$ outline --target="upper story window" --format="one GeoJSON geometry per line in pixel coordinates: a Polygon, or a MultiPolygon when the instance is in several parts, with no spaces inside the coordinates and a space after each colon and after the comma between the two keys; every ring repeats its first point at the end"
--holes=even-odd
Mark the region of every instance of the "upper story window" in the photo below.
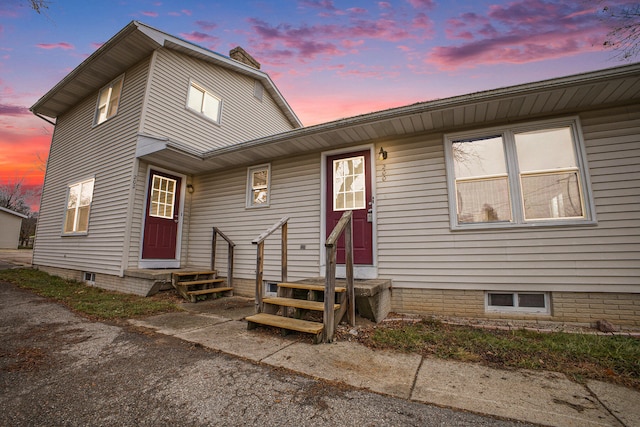
{"type": "Polygon", "coordinates": [[[66,209],[63,233],[68,234],[87,233],[88,228],[90,208],[92,200],[94,185],[94,178],[74,184],[68,186],[67,208],[66,209]]]}
{"type": "Polygon", "coordinates": [[[124,75],[121,75],[106,86],[100,90],[94,120],[94,126],[101,123],[116,115],[118,108],[123,85],[124,75]]]}
{"type": "Polygon", "coordinates": [[[222,101],[221,99],[207,91],[199,85],[191,81],[187,101],[187,107],[192,110],[219,124],[220,120],[222,101]]]}
{"type": "Polygon", "coordinates": [[[587,188],[586,164],[583,145],[579,136],[576,120],[565,120],[501,129],[496,129],[481,133],[449,135],[445,137],[451,221],[452,229],[546,225],[577,224],[593,221],[590,195],[587,188]]]}
{"type": "Polygon", "coordinates": [[[270,164],[262,165],[252,167],[248,169],[247,196],[247,207],[265,207],[269,205],[270,199],[270,164]]]}

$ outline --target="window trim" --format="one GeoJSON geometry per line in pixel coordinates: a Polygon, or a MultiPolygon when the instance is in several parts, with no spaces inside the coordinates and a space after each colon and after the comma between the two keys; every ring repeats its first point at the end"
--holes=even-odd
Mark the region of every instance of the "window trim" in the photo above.
{"type": "MultiPolygon", "coordinates": [[[[99,125],[108,121],[117,115],[120,109],[119,105],[121,101],[124,88],[124,82],[125,74],[123,73],[114,79],[104,86],[99,90],[95,108],[94,110],[93,127],[99,126],[99,125]],[[119,94],[115,113],[109,116],[105,117],[105,119],[101,121],[98,121],[99,117],[100,103],[100,99],[102,94],[106,89],[111,90],[118,81],[121,81],[121,86],[119,94]]],[[[107,109],[111,99],[111,93],[110,92],[106,103],[107,109]]]]}
{"type": "Polygon", "coordinates": [[[213,123],[217,125],[221,125],[221,120],[223,109],[223,99],[192,79],[190,79],[188,88],[185,108],[189,111],[203,118],[208,121],[213,123]],[[192,88],[195,88],[203,93],[203,104],[204,102],[205,96],[209,95],[211,97],[217,100],[219,103],[217,118],[211,117],[205,114],[201,105],[200,111],[190,107],[189,103],[191,95],[192,88]]]}
{"type": "Polygon", "coordinates": [[[89,225],[93,202],[93,198],[95,190],[95,177],[75,182],[67,185],[62,226],[62,236],[83,236],[88,235],[89,229],[89,225]],[[80,195],[82,191],[82,184],[93,182],[93,189],[91,195],[91,201],[88,206],[89,210],[87,216],[87,229],[83,231],[74,230],[77,228],[79,218],[78,211],[80,205],[78,204],[75,208],[74,227],[73,231],[66,232],[65,229],[67,218],[69,199],[71,192],[71,188],[80,184],[80,195]]]}
{"type": "Polygon", "coordinates": [[[444,134],[444,146],[450,226],[451,231],[541,227],[574,226],[589,226],[596,225],[595,205],[590,183],[591,182],[587,164],[585,145],[578,116],[563,118],[480,129],[475,131],[444,134]],[[578,171],[579,187],[584,213],[583,217],[539,219],[525,219],[524,202],[522,191],[514,134],[524,132],[546,130],[562,127],[570,127],[573,139],[573,145],[578,171]],[[453,142],[465,139],[485,138],[489,136],[502,136],[503,142],[512,219],[510,221],[492,222],[458,223],[457,210],[456,181],[452,148],[453,142]]]}
{"type": "Polygon", "coordinates": [[[246,208],[251,209],[264,208],[269,207],[270,203],[270,196],[271,190],[270,190],[272,178],[271,173],[271,164],[270,163],[266,164],[263,164],[250,167],[247,170],[246,204],[246,208]],[[264,203],[258,204],[253,204],[253,184],[252,179],[253,173],[257,172],[267,170],[266,200],[264,203]]]}
{"type": "Polygon", "coordinates": [[[552,314],[550,308],[551,304],[550,293],[542,291],[485,291],[485,313],[512,313],[525,314],[548,315],[552,314]],[[536,307],[519,307],[519,302],[518,294],[542,294],[544,297],[544,308],[536,307]],[[512,294],[513,296],[514,306],[495,306],[489,305],[490,298],[489,297],[490,294],[512,294]]]}

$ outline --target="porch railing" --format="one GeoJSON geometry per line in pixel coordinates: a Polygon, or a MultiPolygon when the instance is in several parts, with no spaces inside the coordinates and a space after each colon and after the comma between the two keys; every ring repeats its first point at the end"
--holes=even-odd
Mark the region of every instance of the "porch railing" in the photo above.
{"type": "Polygon", "coordinates": [[[217,238],[218,235],[225,240],[228,244],[228,250],[227,273],[227,287],[233,287],[233,274],[234,252],[235,243],[216,227],[213,227],[213,232],[211,246],[211,270],[215,270],[215,269],[217,238]]]}
{"type": "Polygon", "coordinates": [[[264,288],[263,284],[264,264],[264,243],[267,238],[276,231],[281,228],[281,282],[287,282],[287,224],[290,217],[284,217],[252,241],[252,244],[257,245],[256,277],[255,290],[255,295],[256,313],[262,313],[264,309],[263,298],[264,288]]]}
{"type": "Polygon", "coordinates": [[[327,239],[325,244],[326,250],[326,263],[325,284],[324,307],[323,319],[324,327],[324,342],[332,342],[335,329],[335,315],[334,310],[336,277],[337,249],[337,243],[341,235],[344,233],[345,239],[345,261],[347,296],[347,309],[348,319],[351,326],[355,326],[355,304],[354,287],[353,266],[352,211],[345,211],[340,219],[327,239]]]}

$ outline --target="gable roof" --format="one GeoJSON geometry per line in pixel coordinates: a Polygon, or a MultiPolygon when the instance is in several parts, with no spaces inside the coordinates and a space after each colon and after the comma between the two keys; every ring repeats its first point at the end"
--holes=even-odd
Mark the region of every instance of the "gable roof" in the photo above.
{"type": "Polygon", "coordinates": [[[156,139],[137,153],[140,158],[191,174],[218,170],[228,167],[259,163],[267,159],[289,156],[312,151],[321,151],[368,142],[377,142],[426,133],[448,132],[489,126],[507,121],[527,120],[555,115],[567,115],[612,106],[634,105],[640,102],[640,63],[564,77],[414,104],[366,114],[293,130],[206,152],[196,152],[174,141],[156,139]]]}
{"type": "Polygon", "coordinates": [[[23,219],[29,218],[28,217],[28,216],[8,209],[3,207],[0,207],[0,212],[5,212],[19,217],[23,219]]]}
{"type": "Polygon", "coordinates": [[[266,73],[220,54],[173,36],[137,21],[132,21],[79,65],[35,103],[30,109],[35,114],[56,118],[76,104],[108,83],[114,78],[151,54],[155,50],[161,47],[169,48],[199,59],[248,76],[261,82],[295,129],[302,126],[300,121],[271,79],[266,73]]]}

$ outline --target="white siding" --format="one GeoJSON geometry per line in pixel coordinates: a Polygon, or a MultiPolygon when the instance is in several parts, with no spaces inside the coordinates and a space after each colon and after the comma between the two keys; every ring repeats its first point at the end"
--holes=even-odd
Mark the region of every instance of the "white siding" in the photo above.
{"type": "MultiPolygon", "coordinates": [[[[429,134],[383,144],[389,158],[376,164],[377,255],[379,277],[393,279],[394,288],[627,292],[640,292],[640,152],[640,107],[584,113],[581,118],[598,221],[596,226],[450,231],[442,134],[429,134]]],[[[249,242],[283,216],[290,216],[289,235],[289,279],[318,276],[320,254],[320,154],[311,154],[300,158],[280,159],[272,163],[271,206],[265,209],[245,209],[246,168],[196,177],[189,237],[189,260],[190,265],[209,266],[211,227],[217,226],[237,243],[235,277],[253,279],[255,272],[255,247],[249,242]]],[[[267,242],[265,280],[279,280],[279,233],[267,242]]],[[[226,252],[224,243],[219,246],[217,269],[226,270],[226,252]]]]}
{"type": "Polygon", "coordinates": [[[132,183],[131,174],[135,157],[136,141],[146,83],[149,61],[144,61],[126,72],[122,96],[117,115],[98,126],[92,127],[98,92],[90,96],[58,119],[52,143],[41,204],[41,213],[37,232],[33,262],[37,265],[83,270],[109,274],[120,274],[127,217],[129,190],[132,183]],[[95,176],[95,184],[89,222],[89,230],[87,236],[61,236],[66,206],[67,185],[95,176]]]}
{"type": "Polygon", "coordinates": [[[22,221],[22,218],[16,215],[0,210],[0,231],[0,249],[17,249],[19,245],[20,233],[22,221]]]}
{"type": "Polygon", "coordinates": [[[188,145],[202,152],[285,131],[293,129],[286,118],[266,91],[261,102],[254,97],[254,80],[248,77],[167,49],[159,49],[156,54],[142,131],[147,134],[169,138],[174,141],[188,145]],[[222,112],[220,125],[212,122],[186,108],[188,90],[191,80],[222,99],[222,112]]]}
{"type": "Polygon", "coordinates": [[[389,159],[377,165],[378,255],[380,276],[393,279],[394,287],[449,289],[560,290],[640,291],[640,107],[630,107],[582,114],[581,118],[598,224],[594,227],[566,227],[450,232],[442,134],[428,135],[394,143],[384,143],[389,159]],[[382,180],[382,166],[386,171],[386,180],[382,180]]]}
{"type": "MultiPolygon", "coordinates": [[[[247,167],[238,168],[224,172],[196,177],[193,183],[195,190],[192,199],[189,233],[188,261],[189,265],[210,266],[210,248],[213,226],[217,227],[236,243],[235,254],[235,278],[255,279],[256,247],[251,241],[286,215],[291,218],[288,224],[288,279],[294,280],[317,276],[319,268],[320,192],[320,153],[271,162],[272,179],[270,207],[249,209],[245,208],[247,167]]],[[[265,280],[280,280],[280,230],[268,238],[265,245],[265,280]]],[[[216,267],[223,275],[227,267],[226,242],[220,238],[217,253],[216,267]]]]}

